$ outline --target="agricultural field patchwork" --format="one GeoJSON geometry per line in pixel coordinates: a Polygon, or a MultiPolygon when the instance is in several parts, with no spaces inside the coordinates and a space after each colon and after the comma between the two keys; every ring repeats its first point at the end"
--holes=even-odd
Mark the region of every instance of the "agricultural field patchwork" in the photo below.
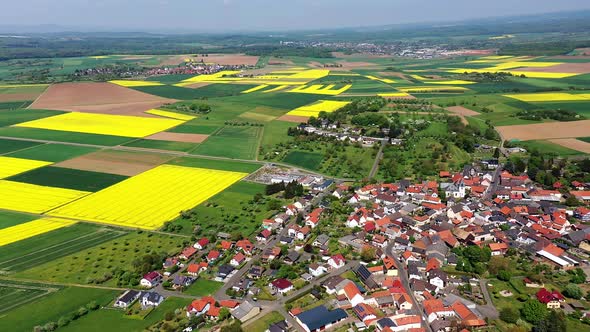
{"type": "Polygon", "coordinates": [[[49,165],[52,163],[41,161],[33,160],[16,158],[0,156],[0,179],[2,179],[38,168],[49,165]]]}
{"type": "Polygon", "coordinates": [[[77,201],[48,212],[52,216],[79,219],[120,226],[147,229],[156,229],[162,226],[165,222],[174,218],[179,215],[181,211],[194,207],[247,175],[246,173],[231,172],[166,165],[162,165],[77,201]]]}
{"type": "Polygon", "coordinates": [[[310,117],[313,116],[317,117],[321,111],[322,112],[331,113],[349,104],[351,102],[343,101],[335,101],[321,100],[318,102],[313,104],[300,107],[293,110],[287,113],[287,115],[292,116],[310,117]]]}

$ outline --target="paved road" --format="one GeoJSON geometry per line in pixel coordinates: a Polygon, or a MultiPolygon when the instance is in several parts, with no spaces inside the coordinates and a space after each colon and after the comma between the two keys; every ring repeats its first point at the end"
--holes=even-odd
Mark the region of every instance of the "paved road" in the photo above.
{"type": "Polygon", "coordinates": [[[383,150],[386,144],[387,144],[386,141],[382,141],[381,144],[380,148],[377,154],[373,165],[369,174],[369,180],[373,178],[375,175],[377,173],[380,162],[383,156],[383,150]]]}
{"type": "Polygon", "coordinates": [[[486,302],[486,306],[478,306],[478,310],[485,316],[491,319],[495,319],[499,317],[499,313],[494,305],[488,290],[487,285],[488,280],[484,279],[480,279],[479,282],[480,288],[486,302]]]}
{"type": "Polygon", "coordinates": [[[407,291],[410,296],[413,303],[415,307],[415,312],[420,315],[422,323],[428,332],[434,332],[431,327],[428,323],[426,319],[424,309],[421,304],[417,300],[412,289],[411,289],[407,272],[407,268],[405,264],[400,261],[397,254],[393,249],[393,245],[391,242],[386,248],[385,252],[389,254],[394,260],[398,269],[400,278],[403,286],[407,291]]]}

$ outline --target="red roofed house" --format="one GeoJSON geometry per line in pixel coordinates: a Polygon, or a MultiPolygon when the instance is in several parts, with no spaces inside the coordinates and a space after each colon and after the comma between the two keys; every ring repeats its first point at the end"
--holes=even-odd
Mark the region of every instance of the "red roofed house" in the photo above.
{"type": "Polygon", "coordinates": [[[253,249],[254,249],[254,245],[247,239],[243,239],[245,240],[241,240],[236,243],[236,247],[240,249],[247,255],[252,255],[253,249]]]}
{"type": "Polygon", "coordinates": [[[395,328],[392,328],[392,331],[412,331],[412,329],[417,329],[421,328],[421,317],[417,315],[411,315],[409,316],[404,316],[399,318],[393,319],[394,322],[396,326],[395,328]]]}
{"type": "Polygon", "coordinates": [[[578,200],[587,202],[590,201],[590,191],[572,191],[569,193],[575,196],[578,200]]]}
{"type": "Polygon", "coordinates": [[[256,240],[262,242],[266,242],[272,236],[272,232],[268,229],[264,229],[256,236],[256,240]]]}
{"type": "Polygon", "coordinates": [[[349,301],[353,307],[357,306],[359,304],[364,302],[364,299],[360,291],[354,282],[350,281],[343,289],[342,291],[349,301]]]}
{"type": "Polygon", "coordinates": [[[200,268],[199,264],[189,264],[187,269],[187,273],[192,276],[198,276],[199,272],[200,272],[200,268]]]}
{"type": "Polygon", "coordinates": [[[211,263],[212,262],[216,261],[220,256],[220,252],[216,250],[211,250],[207,256],[207,261],[211,263]]]}
{"type": "Polygon", "coordinates": [[[209,240],[207,238],[203,238],[198,241],[198,242],[194,244],[194,247],[199,250],[203,250],[209,243],[209,240]]]}
{"type": "Polygon", "coordinates": [[[232,258],[231,262],[230,260],[230,265],[237,267],[239,266],[245,261],[246,257],[243,253],[239,252],[232,258]]]}
{"type": "Polygon", "coordinates": [[[508,249],[508,245],[506,243],[500,242],[502,243],[490,243],[489,246],[491,253],[492,256],[497,256],[504,255],[508,249]]]}
{"type": "Polygon", "coordinates": [[[288,280],[283,278],[279,278],[270,283],[269,287],[270,287],[278,292],[282,294],[284,294],[290,291],[294,290],[294,285],[288,280]]]}
{"type": "Polygon", "coordinates": [[[336,269],[344,267],[346,262],[345,261],[344,257],[340,254],[338,254],[333,256],[328,260],[328,264],[334,269],[336,269]]]}
{"type": "Polygon", "coordinates": [[[162,279],[162,275],[158,272],[157,271],[153,271],[144,275],[139,284],[143,287],[151,288],[157,285],[162,279]]]}
{"type": "Polygon", "coordinates": [[[374,309],[368,305],[364,303],[357,304],[359,305],[353,307],[354,312],[360,320],[364,322],[372,320],[375,320],[377,317],[374,309]]]}
{"type": "Polygon", "coordinates": [[[179,256],[180,259],[187,260],[189,259],[197,253],[197,249],[193,247],[188,247],[184,249],[179,256]]]}
{"type": "Polygon", "coordinates": [[[310,213],[306,216],[305,220],[305,224],[313,229],[318,225],[320,218],[321,214],[324,210],[320,208],[316,208],[310,213]]]}
{"type": "Polygon", "coordinates": [[[547,305],[547,308],[552,309],[558,309],[561,307],[561,303],[565,300],[562,294],[556,290],[549,292],[547,289],[543,288],[537,292],[536,296],[538,300],[542,303],[547,305]]]}
{"type": "Polygon", "coordinates": [[[220,244],[220,248],[225,251],[229,250],[233,247],[233,243],[230,241],[223,240],[220,244]]]}
{"type": "Polygon", "coordinates": [[[196,300],[195,300],[190,304],[186,307],[187,313],[187,317],[191,317],[192,315],[199,316],[206,314],[210,309],[211,308],[215,306],[215,300],[212,296],[207,296],[200,299],[196,300]]]}

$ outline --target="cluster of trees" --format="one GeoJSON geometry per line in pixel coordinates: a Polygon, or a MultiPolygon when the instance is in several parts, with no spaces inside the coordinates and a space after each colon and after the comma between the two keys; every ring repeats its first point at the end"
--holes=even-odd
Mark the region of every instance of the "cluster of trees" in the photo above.
{"type": "Polygon", "coordinates": [[[581,115],[573,111],[569,110],[556,110],[540,109],[535,110],[522,110],[516,113],[515,116],[521,119],[529,120],[534,121],[540,121],[544,119],[550,119],[558,121],[572,121],[581,120],[585,118],[581,115]]]}
{"type": "Polygon", "coordinates": [[[453,248],[452,251],[454,253],[459,257],[456,268],[458,271],[462,271],[471,273],[482,274],[487,271],[487,264],[490,260],[491,256],[491,251],[489,247],[480,248],[479,246],[473,245],[469,245],[471,246],[453,248]]]}
{"type": "Polygon", "coordinates": [[[54,331],[61,327],[64,327],[68,325],[72,322],[85,315],[92,311],[99,310],[100,306],[97,302],[93,301],[81,307],[76,310],[65,315],[60,317],[58,321],[56,322],[51,321],[41,326],[35,326],[33,330],[35,332],[43,332],[54,331]]]}
{"type": "Polygon", "coordinates": [[[225,121],[224,124],[230,126],[239,126],[243,127],[245,126],[258,127],[262,127],[265,125],[261,123],[251,122],[229,121],[225,121]]]}
{"type": "Polygon", "coordinates": [[[280,192],[284,191],[284,198],[289,199],[296,197],[302,196],[304,192],[304,189],[302,185],[295,181],[293,181],[286,184],[283,182],[270,184],[266,186],[265,191],[266,195],[273,195],[280,192]]]}

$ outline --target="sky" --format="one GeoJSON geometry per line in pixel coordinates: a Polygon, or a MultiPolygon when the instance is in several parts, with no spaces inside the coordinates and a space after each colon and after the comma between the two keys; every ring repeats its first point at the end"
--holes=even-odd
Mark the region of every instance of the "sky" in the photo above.
{"type": "Polygon", "coordinates": [[[586,0],[392,0],[21,0],[7,1],[1,5],[0,24],[32,26],[49,24],[70,27],[131,30],[141,31],[178,30],[201,32],[296,30],[385,25],[424,22],[458,21],[467,19],[590,9],[590,1],[586,0]]]}

